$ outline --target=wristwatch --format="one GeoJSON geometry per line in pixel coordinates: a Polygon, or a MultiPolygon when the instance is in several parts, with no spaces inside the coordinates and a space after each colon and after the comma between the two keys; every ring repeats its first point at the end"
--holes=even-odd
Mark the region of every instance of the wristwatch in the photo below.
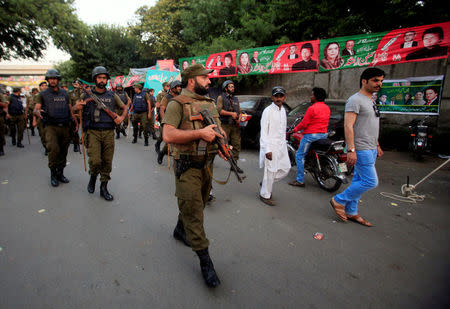
{"type": "Polygon", "coordinates": [[[355,152],[355,148],[351,148],[347,150],[349,151],[347,152],[353,152],[351,153],[355,152]]]}

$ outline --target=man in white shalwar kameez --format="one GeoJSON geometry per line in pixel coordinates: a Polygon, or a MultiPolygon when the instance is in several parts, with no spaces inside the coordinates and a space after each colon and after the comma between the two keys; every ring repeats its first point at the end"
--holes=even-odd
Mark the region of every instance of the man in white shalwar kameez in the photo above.
{"type": "Polygon", "coordinates": [[[261,120],[260,145],[260,168],[264,168],[264,177],[261,184],[260,197],[261,201],[271,206],[276,205],[272,198],[272,191],[273,183],[287,176],[291,167],[286,142],[286,111],[283,105],[286,98],[286,91],[282,86],[277,86],[272,89],[272,104],[264,109],[261,120]]]}

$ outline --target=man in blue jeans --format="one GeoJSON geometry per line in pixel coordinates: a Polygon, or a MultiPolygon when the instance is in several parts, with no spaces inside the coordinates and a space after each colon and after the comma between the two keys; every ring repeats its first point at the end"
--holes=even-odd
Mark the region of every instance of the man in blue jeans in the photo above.
{"type": "Polygon", "coordinates": [[[373,225],[370,222],[362,218],[358,213],[358,203],[363,193],[378,186],[378,179],[375,167],[376,158],[384,154],[378,143],[379,127],[379,112],[375,104],[372,100],[372,93],[380,90],[385,74],[383,70],[376,68],[368,68],[361,73],[360,82],[360,91],[350,97],[346,104],[344,122],[345,137],[348,151],[347,158],[347,164],[351,166],[355,164],[354,175],[351,185],[346,190],[332,198],[330,202],[334,210],[341,220],[345,221],[350,220],[369,227],[373,225]]]}
{"type": "Polygon", "coordinates": [[[304,187],[304,167],[305,157],[309,150],[311,143],[317,140],[322,139],[327,137],[327,131],[330,115],[330,109],[324,102],[326,95],[326,91],[322,88],[315,87],[312,91],[311,102],[313,105],[308,108],[302,120],[293,130],[295,132],[303,130],[303,136],[300,142],[296,155],[297,173],[296,180],[288,183],[290,185],[300,187],[304,187]]]}

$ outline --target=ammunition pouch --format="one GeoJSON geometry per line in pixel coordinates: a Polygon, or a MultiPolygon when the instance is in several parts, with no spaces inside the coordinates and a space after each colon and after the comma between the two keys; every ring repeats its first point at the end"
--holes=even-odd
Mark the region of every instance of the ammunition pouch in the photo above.
{"type": "Polygon", "coordinates": [[[201,161],[195,160],[190,156],[184,155],[180,155],[179,159],[175,160],[175,175],[178,179],[182,174],[191,168],[199,169],[203,169],[206,165],[207,161],[205,157],[205,159],[201,161]]]}

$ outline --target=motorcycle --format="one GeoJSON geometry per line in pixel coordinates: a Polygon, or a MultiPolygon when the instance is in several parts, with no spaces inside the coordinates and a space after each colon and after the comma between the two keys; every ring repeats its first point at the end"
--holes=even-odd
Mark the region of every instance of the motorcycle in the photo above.
{"type": "Polygon", "coordinates": [[[419,160],[423,159],[423,153],[430,150],[431,146],[431,142],[432,136],[429,131],[429,127],[424,122],[430,117],[428,116],[422,119],[415,119],[411,122],[409,126],[410,132],[410,138],[409,147],[413,154],[416,159],[419,160]]]}
{"type": "MultiPolygon", "coordinates": [[[[316,141],[312,143],[308,153],[305,157],[305,161],[304,168],[305,172],[310,172],[313,177],[321,188],[329,192],[332,192],[338,190],[342,184],[348,183],[346,176],[351,172],[347,167],[346,163],[347,159],[347,155],[345,151],[345,144],[344,140],[332,140],[329,138],[325,138],[316,141]]],[[[292,166],[296,166],[296,153],[304,133],[296,132],[292,132],[297,122],[296,120],[287,130],[286,134],[287,140],[288,153],[292,166]]],[[[333,137],[334,131],[329,132],[329,137],[333,137]]]]}

